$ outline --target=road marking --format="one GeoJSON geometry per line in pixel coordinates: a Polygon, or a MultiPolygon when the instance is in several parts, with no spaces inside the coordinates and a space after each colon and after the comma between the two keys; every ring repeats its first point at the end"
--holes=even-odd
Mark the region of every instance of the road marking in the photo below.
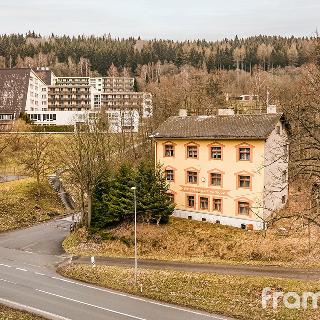
{"type": "Polygon", "coordinates": [[[0,281],[12,284],[17,285],[19,285],[17,283],[4,279],[0,278],[0,281]]]}
{"type": "MultiPolygon", "coordinates": [[[[124,313],[114,310],[95,305],[78,300],[70,298],[60,295],[52,293],[42,290],[35,288],[31,288],[34,290],[38,292],[53,296],[70,301],[81,304],[85,305],[109,312],[128,317],[133,319],[140,320],[145,320],[147,319],[143,318],[124,313]]],[[[9,283],[15,285],[20,286],[19,284],[5,279],[0,278],[0,281],[7,283],[9,283]]],[[[62,319],[71,320],[66,318],[65,318],[61,317],[56,319],[62,319]]],[[[24,306],[28,308],[30,307],[28,306],[24,306]]],[[[0,302],[2,299],[3,298],[0,298],[0,302]]],[[[58,314],[57,317],[59,317],[58,314]]]]}
{"type": "Polygon", "coordinates": [[[45,317],[49,317],[53,319],[60,320],[72,320],[68,318],[67,318],[42,310],[32,307],[15,302],[11,301],[6,299],[0,298],[0,302],[11,307],[19,309],[28,311],[45,317]]]}
{"type": "Polygon", "coordinates": [[[146,319],[131,315],[117,311],[110,309],[102,307],[88,303],[78,300],[77,300],[63,296],[38,289],[33,289],[39,292],[57,297],[74,302],[92,307],[103,310],[113,313],[128,317],[139,320],[146,320],[146,319]]]}
{"type": "Polygon", "coordinates": [[[195,311],[182,308],[167,304],[162,303],[133,296],[122,293],[117,292],[106,289],[95,287],[90,285],[84,284],[70,280],[53,276],[47,276],[47,277],[65,282],[88,288],[93,289],[99,291],[105,292],[116,295],[128,298],[135,300],[137,300],[156,305],[173,309],[197,315],[199,315],[203,316],[217,320],[225,320],[228,318],[223,317],[215,316],[195,311]]]}
{"type": "Polygon", "coordinates": [[[15,267],[17,268],[14,269],[26,272],[29,270],[22,268],[15,267]]]}
{"type": "MultiPolygon", "coordinates": [[[[70,280],[59,277],[51,276],[38,272],[32,271],[28,271],[33,273],[42,276],[68,283],[87,288],[108,293],[140,301],[176,310],[184,312],[202,316],[210,318],[217,320],[226,320],[227,318],[203,313],[201,312],[194,311],[172,305],[159,302],[150,300],[147,300],[139,297],[133,296],[127,294],[93,286],[70,280]]],[[[1,279],[0,280],[14,284],[17,284],[12,282],[1,279]]],[[[29,270],[17,268],[16,269],[24,271],[27,271],[29,270]]],[[[3,265],[10,268],[13,266],[5,265],[3,265]]],[[[139,319],[146,320],[141,318],[136,318],[137,319],[139,319]]],[[[95,306],[95,307],[102,308],[102,307],[95,306]]],[[[41,290],[35,289],[36,290],[40,291],[41,290]]],[[[87,303],[83,302],[81,302],[85,304],[87,303]]],[[[68,299],[70,298],[66,298],[64,299],[68,299]]]]}

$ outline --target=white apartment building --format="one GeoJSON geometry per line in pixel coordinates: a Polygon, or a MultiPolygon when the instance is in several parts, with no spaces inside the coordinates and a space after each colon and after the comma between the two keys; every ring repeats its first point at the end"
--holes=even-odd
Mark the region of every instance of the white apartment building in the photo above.
{"type": "Polygon", "coordinates": [[[150,117],[152,113],[152,95],[144,92],[134,92],[134,78],[124,77],[57,77],[47,68],[38,68],[34,70],[27,68],[20,69],[0,69],[0,91],[3,87],[0,93],[0,120],[12,120],[18,117],[20,113],[26,112],[35,124],[70,125],[86,121],[89,114],[98,114],[102,108],[107,112],[111,130],[115,132],[130,131],[137,132],[142,119],[150,117]]]}

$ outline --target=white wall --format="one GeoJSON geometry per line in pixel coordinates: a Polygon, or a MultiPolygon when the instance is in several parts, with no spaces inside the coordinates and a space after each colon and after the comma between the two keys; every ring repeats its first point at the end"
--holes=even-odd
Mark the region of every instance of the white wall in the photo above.
{"type": "Polygon", "coordinates": [[[138,132],[139,124],[139,112],[136,110],[128,110],[124,111],[116,110],[108,110],[107,112],[109,121],[110,131],[116,133],[120,133],[123,131],[136,132],[134,133],[138,132]]]}
{"type": "Polygon", "coordinates": [[[266,141],[265,147],[264,172],[264,217],[268,216],[273,212],[280,209],[286,204],[282,202],[282,197],[285,196],[285,202],[288,198],[288,151],[288,134],[284,126],[280,120],[266,141]],[[277,126],[280,126],[280,134],[277,133],[277,126]],[[283,174],[286,170],[286,179],[283,179],[283,174]]]}
{"type": "Polygon", "coordinates": [[[179,209],[175,209],[173,216],[188,219],[189,215],[190,216],[192,217],[192,220],[203,221],[204,218],[206,222],[216,223],[218,220],[220,224],[225,225],[241,228],[241,224],[248,225],[252,225],[254,230],[260,230],[264,229],[264,225],[262,221],[253,220],[241,218],[240,217],[220,215],[211,213],[200,212],[194,211],[187,211],[179,209]]]}
{"type": "Polygon", "coordinates": [[[30,70],[30,75],[28,87],[27,98],[26,102],[25,111],[40,111],[44,109],[46,110],[48,107],[48,102],[47,87],[45,83],[39,78],[33,70],[30,70]],[[42,92],[42,88],[44,88],[47,90],[44,92],[42,92]]]}
{"type": "Polygon", "coordinates": [[[87,120],[88,114],[86,111],[28,111],[27,113],[36,125],[37,124],[41,124],[64,125],[73,125],[77,122],[84,122],[87,120]],[[46,120],[45,118],[50,118],[46,120]]]}
{"type": "MultiPolygon", "coordinates": [[[[36,124],[42,125],[46,124],[57,125],[73,125],[79,122],[87,122],[89,118],[90,113],[87,111],[28,111],[27,113],[32,121],[36,124]]],[[[138,132],[139,124],[139,114],[137,110],[127,111],[111,110],[107,112],[110,128],[110,132],[116,133],[120,133],[123,131],[138,132]]]]}

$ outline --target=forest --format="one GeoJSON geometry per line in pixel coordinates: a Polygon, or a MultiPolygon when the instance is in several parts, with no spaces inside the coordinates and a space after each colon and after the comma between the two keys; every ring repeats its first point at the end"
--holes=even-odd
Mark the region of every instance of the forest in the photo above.
{"type": "Polygon", "coordinates": [[[0,67],[43,66],[50,66],[59,75],[88,75],[90,68],[95,74],[106,75],[112,63],[118,70],[128,69],[132,75],[137,75],[141,66],[158,63],[169,63],[179,68],[184,65],[189,65],[195,68],[204,69],[208,71],[240,69],[251,72],[254,66],[259,65],[265,70],[281,67],[292,66],[300,66],[309,62],[314,50],[314,38],[303,37],[299,38],[294,37],[266,36],[262,35],[245,38],[224,39],[219,41],[198,40],[181,42],[161,39],[146,40],[131,38],[126,39],[112,38],[110,34],[101,36],[87,36],[81,35],[76,37],[51,35],[46,37],[34,32],[30,32],[24,35],[20,34],[0,35],[0,67]]]}

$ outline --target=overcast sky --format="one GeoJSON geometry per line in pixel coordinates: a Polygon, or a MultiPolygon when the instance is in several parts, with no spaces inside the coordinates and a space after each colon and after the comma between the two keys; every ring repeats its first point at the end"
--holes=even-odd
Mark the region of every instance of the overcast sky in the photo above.
{"type": "Polygon", "coordinates": [[[41,0],[0,0],[0,34],[7,33],[26,33],[29,29],[45,35],[53,33],[74,35],[81,34],[92,34],[101,35],[108,32],[114,37],[140,36],[144,39],[159,38],[167,38],[177,40],[204,38],[208,40],[216,40],[224,38],[233,38],[236,34],[241,37],[260,34],[279,35],[312,36],[320,25],[320,0],[179,0],[41,0]]]}

